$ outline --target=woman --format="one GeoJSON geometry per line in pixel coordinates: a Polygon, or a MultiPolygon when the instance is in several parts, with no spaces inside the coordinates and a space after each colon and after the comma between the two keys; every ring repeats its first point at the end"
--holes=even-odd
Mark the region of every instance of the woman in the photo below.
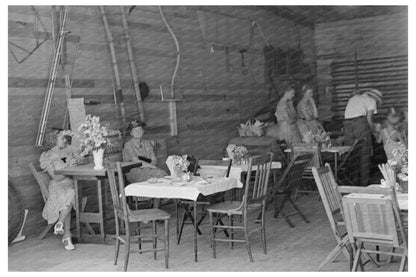
{"type": "Polygon", "coordinates": [[[145,181],[151,178],[161,178],[167,175],[166,172],[156,167],[157,161],[153,146],[150,141],[143,139],[145,123],[135,120],[129,124],[128,129],[132,137],[130,140],[125,143],[123,150],[123,161],[132,162],[136,162],[140,161],[142,163],[142,167],[133,169],[128,173],[126,175],[127,180],[131,183],[134,182],[140,182],[145,181]]]}
{"type": "Polygon", "coordinates": [[[49,185],[49,196],[44,207],[42,215],[48,222],[50,224],[56,223],[54,227],[54,234],[64,235],[62,240],[65,250],[74,250],[75,248],[72,242],[70,229],[71,221],[71,217],[70,213],[72,208],[77,209],[75,205],[75,193],[73,181],[71,178],[60,175],[55,175],[53,171],[69,166],[75,166],[81,157],[76,152],[74,148],[70,146],[72,138],[65,130],[57,134],[56,144],[57,145],[50,150],[42,153],[39,160],[40,163],[40,167],[48,172],[52,179],[49,185]]]}
{"type": "Polygon", "coordinates": [[[298,116],[297,124],[300,132],[304,140],[309,133],[312,137],[316,135],[320,135],[324,130],[318,120],[318,113],[313,97],[313,89],[311,85],[305,84],[301,90],[303,94],[303,98],[299,102],[297,106],[297,118],[298,116]]]}
{"type": "Polygon", "coordinates": [[[301,141],[300,135],[298,127],[296,123],[297,121],[296,112],[294,108],[292,100],[294,96],[295,92],[293,87],[289,86],[280,100],[277,105],[275,115],[277,119],[278,123],[277,128],[277,135],[279,140],[285,140],[287,145],[289,146],[294,143],[300,143],[301,141]]]}

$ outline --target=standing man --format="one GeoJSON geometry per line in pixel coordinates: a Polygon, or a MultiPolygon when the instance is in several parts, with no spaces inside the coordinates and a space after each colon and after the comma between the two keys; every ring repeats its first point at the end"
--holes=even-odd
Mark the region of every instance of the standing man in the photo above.
{"type": "Polygon", "coordinates": [[[369,178],[372,147],[372,140],[371,135],[374,131],[373,118],[372,120],[373,114],[377,114],[377,104],[382,103],[382,93],[376,89],[370,89],[362,91],[355,91],[347,104],[345,112],[344,130],[345,136],[345,145],[353,145],[354,141],[358,139],[364,139],[365,143],[360,152],[360,163],[358,172],[351,172],[352,181],[358,185],[367,187],[369,178]]]}

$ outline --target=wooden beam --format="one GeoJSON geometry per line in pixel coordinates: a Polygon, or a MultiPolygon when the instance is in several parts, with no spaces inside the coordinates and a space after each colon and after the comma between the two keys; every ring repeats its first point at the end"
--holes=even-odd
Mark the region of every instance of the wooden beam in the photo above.
{"type": "Polygon", "coordinates": [[[280,17],[296,23],[297,24],[314,29],[315,24],[314,23],[314,22],[307,17],[301,14],[294,12],[291,10],[287,8],[280,6],[260,6],[258,7],[271,12],[272,12],[280,17]]]}

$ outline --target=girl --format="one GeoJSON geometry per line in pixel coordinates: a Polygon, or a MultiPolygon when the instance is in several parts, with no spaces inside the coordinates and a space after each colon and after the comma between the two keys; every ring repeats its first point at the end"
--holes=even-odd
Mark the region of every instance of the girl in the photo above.
{"type": "Polygon", "coordinates": [[[401,113],[396,111],[394,108],[391,108],[388,114],[386,122],[387,127],[381,130],[377,140],[378,143],[383,142],[385,152],[388,160],[393,158],[393,149],[405,148],[405,139],[402,133],[398,129],[399,124],[401,124],[403,120],[403,117],[401,113]]]}

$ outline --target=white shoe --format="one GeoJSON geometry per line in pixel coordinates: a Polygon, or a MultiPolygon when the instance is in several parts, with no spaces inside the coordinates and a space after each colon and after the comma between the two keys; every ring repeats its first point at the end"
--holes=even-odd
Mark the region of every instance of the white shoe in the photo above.
{"type": "Polygon", "coordinates": [[[59,221],[55,224],[54,229],[54,234],[57,235],[63,235],[64,233],[64,231],[63,226],[64,226],[62,222],[59,221]]]}
{"type": "Polygon", "coordinates": [[[72,240],[71,237],[69,237],[62,240],[62,241],[64,245],[64,248],[69,251],[76,249],[74,248],[76,247],[72,244],[72,240]]]}

